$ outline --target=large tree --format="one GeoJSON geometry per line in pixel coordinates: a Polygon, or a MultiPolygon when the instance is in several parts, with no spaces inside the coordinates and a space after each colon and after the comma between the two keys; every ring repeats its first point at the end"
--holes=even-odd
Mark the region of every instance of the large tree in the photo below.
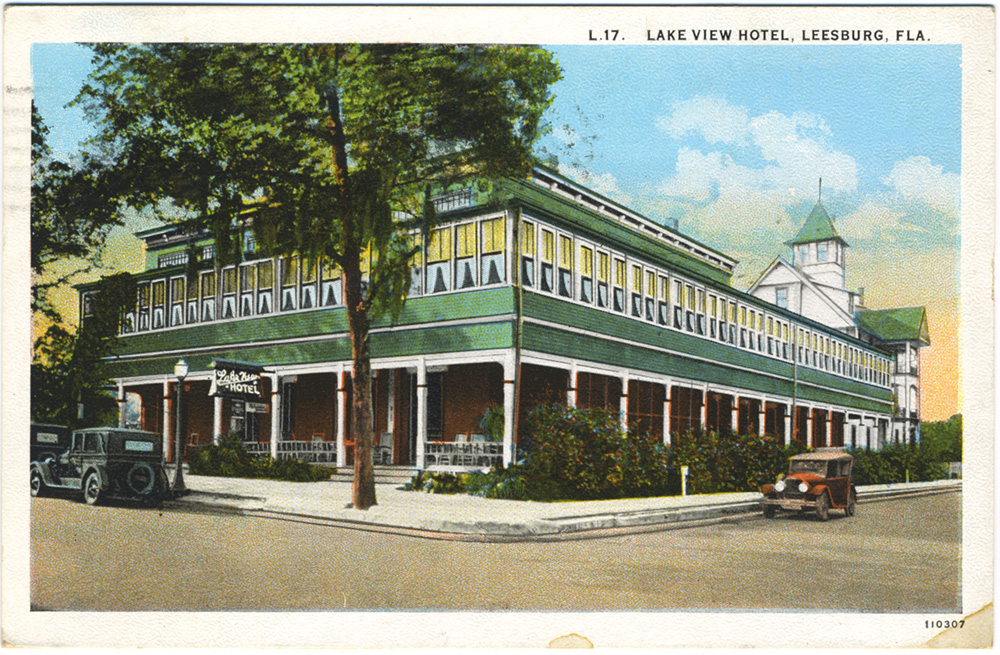
{"type": "Polygon", "coordinates": [[[73,165],[54,157],[46,141],[49,131],[32,103],[31,111],[32,133],[32,177],[30,210],[31,235],[32,310],[57,324],[62,318],[47,292],[99,264],[102,244],[113,226],[121,224],[117,205],[113,199],[117,192],[114,176],[107,176],[108,170],[103,159],[88,152],[81,153],[73,165]]]}
{"type": "Polygon", "coordinates": [[[384,311],[399,311],[409,284],[409,261],[420,249],[406,233],[434,222],[428,192],[471,176],[518,176],[528,174],[543,115],[551,100],[549,86],[560,77],[552,56],[540,48],[442,45],[322,44],[288,45],[165,45],[94,45],[96,71],[78,99],[101,129],[97,140],[115,159],[124,199],[134,206],[163,207],[166,200],[183,211],[182,227],[211,229],[223,264],[240,257],[240,230],[252,230],[266,254],[321,258],[340,267],[352,346],[353,369],[352,432],[356,445],[353,504],[362,510],[376,503],[371,453],[372,423],[368,335],[371,321],[384,311]]]}

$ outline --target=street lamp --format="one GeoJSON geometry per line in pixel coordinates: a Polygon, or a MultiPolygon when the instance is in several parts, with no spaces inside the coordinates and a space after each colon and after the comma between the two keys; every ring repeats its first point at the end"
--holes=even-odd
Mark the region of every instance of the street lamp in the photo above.
{"type": "Polygon", "coordinates": [[[182,359],[174,365],[174,374],[178,382],[177,387],[177,403],[175,433],[175,460],[176,470],[172,490],[174,496],[183,495],[187,491],[183,480],[182,463],[182,406],[183,382],[187,375],[189,370],[188,364],[182,359]]]}

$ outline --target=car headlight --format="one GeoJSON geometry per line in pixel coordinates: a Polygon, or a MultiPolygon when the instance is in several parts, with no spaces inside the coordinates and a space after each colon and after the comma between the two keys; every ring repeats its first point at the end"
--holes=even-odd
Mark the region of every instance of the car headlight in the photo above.
{"type": "Polygon", "coordinates": [[[809,489],[809,485],[805,482],[801,482],[798,487],[798,490],[802,493],[806,493],[809,489]]]}
{"type": "Polygon", "coordinates": [[[784,491],[786,487],[784,480],[777,482],[774,487],[775,491],[779,492],[779,493],[784,491]]]}

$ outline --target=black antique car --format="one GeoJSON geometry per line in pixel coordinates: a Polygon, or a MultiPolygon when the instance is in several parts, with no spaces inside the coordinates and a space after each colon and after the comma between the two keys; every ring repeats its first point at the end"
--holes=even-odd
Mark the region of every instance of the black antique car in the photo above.
{"type": "Polygon", "coordinates": [[[802,512],[813,511],[820,520],[828,520],[830,508],[842,509],[847,517],[854,516],[856,505],[856,491],[851,476],[853,457],[840,449],[822,449],[815,452],[790,457],[788,475],[774,484],[763,485],[761,489],[763,495],[762,504],[763,513],[766,518],[774,518],[778,510],[802,512]]]}
{"type": "Polygon", "coordinates": [[[150,503],[160,502],[169,491],[169,485],[162,461],[162,437],[154,433],[135,430],[102,427],[73,431],[68,450],[54,457],[31,462],[30,479],[32,496],[39,496],[50,490],[59,490],[81,492],[84,500],[89,504],[96,504],[108,496],[118,496],[134,498],[150,503]]]}
{"type": "Polygon", "coordinates": [[[43,461],[50,458],[54,458],[69,448],[71,431],[67,426],[57,425],[32,423],[30,427],[30,461],[43,461]]]}

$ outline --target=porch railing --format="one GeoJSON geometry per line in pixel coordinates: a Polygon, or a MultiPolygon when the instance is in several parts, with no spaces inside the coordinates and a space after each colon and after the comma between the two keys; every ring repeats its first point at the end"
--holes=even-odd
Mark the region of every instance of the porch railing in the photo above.
{"type": "MultiPolygon", "coordinates": [[[[277,460],[296,459],[307,462],[336,462],[337,444],[331,441],[278,441],[277,446],[277,460]]],[[[271,443],[261,442],[243,442],[244,449],[249,453],[256,455],[271,455],[271,443]]]]}
{"type": "Polygon", "coordinates": [[[499,442],[478,441],[466,442],[454,442],[432,441],[426,443],[425,454],[425,467],[445,468],[486,469],[503,463],[503,444],[499,442]]]}

